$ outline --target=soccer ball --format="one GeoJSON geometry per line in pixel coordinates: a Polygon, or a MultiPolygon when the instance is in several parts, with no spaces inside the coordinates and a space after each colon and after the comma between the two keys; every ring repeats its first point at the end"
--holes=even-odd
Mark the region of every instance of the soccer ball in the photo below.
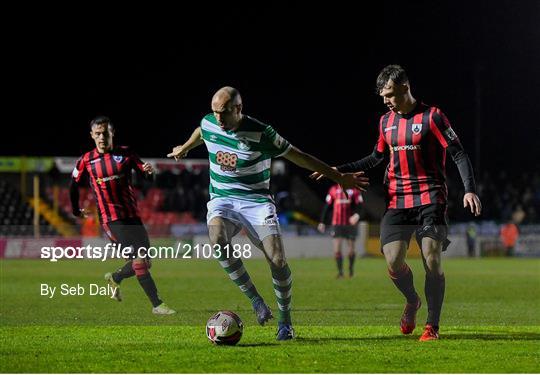
{"type": "Polygon", "coordinates": [[[206,332],[208,339],[213,343],[219,345],[236,345],[240,340],[243,333],[243,323],[238,315],[231,311],[219,311],[207,321],[206,332]]]}

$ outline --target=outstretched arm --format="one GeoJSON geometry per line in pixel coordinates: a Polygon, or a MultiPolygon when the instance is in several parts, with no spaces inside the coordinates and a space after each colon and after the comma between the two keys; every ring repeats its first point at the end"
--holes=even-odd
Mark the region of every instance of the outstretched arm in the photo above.
{"type": "MultiPolygon", "coordinates": [[[[372,154],[357,161],[345,164],[332,168],[340,172],[346,172],[365,171],[375,167],[379,164],[384,160],[384,153],[378,151],[376,146],[372,154]]],[[[309,177],[318,181],[326,175],[319,172],[315,172],[309,177]]]]}
{"type": "MultiPolygon", "coordinates": [[[[382,133],[382,121],[379,126],[380,131],[379,136],[374,148],[373,152],[369,155],[357,161],[349,163],[344,164],[334,168],[342,172],[365,171],[375,167],[379,164],[384,160],[384,152],[386,148],[386,143],[385,138],[382,133]]],[[[324,177],[324,175],[316,172],[309,177],[316,180],[319,180],[324,177]]]]}
{"type": "Polygon", "coordinates": [[[186,157],[189,151],[194,148],[204,143],[202,136],[201,128],[197,127],[193,132],[189,139],[183,144],[178,146],[174,147],[171,153],[167,154],[167,157],[172,157],[176,160],[186,157]]]}
{"type": "Polygon", "coordinates": [[[299,166],[309,170],[321,173],[341,185],[344,189],[357,188],[364,191],[369,185],[369,180],[367,177],[363,177],[363,172],[359,172],[355,174],[349,174],[351,173],[344,174],[339,172],[320,160],[309,154],[304,152],[293,146],[292,146],[288,152],[283,156],[299,166]]]}
{"type": "Polygon", "coordinates": [[[373,153],[359,160],[341,165],[336,168],[342,172],[365,171],[373,168],[380,164],[384,159],[384,153],[377,150],[377,146],[374,147],[373,153]]]}

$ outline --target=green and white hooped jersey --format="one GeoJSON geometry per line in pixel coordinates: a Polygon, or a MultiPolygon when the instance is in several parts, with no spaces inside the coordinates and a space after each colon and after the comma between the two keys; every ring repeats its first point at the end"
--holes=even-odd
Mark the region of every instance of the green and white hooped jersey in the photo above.
{"type": "Polygon", "coordinates": [[[271,158],[281,156],[287,153],[291,147],[290,143],[283,138],[270,126],[248,116],[244,115],[239,131],[224,131],[219,127],[218,122],[213,114],[208,114],[201,120],[201,132],[209,153],[210,169],[210,199],[221,197],[241,199],[260,203],[267,202],[274,202],[269,188],[270,178],[271,158]]]}

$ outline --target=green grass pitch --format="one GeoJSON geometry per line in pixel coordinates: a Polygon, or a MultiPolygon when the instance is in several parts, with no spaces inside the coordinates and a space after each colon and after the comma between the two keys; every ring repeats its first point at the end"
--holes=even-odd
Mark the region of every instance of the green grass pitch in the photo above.
{"type": "MultiPolygon", "coordinates": [[[[282,343],[275,340],[276,322],[264,327],[258,326],[248,301],[228,278],[217,262],[210,260],[164,260],[155,262],[152,271],[162,298],[180,313],[176,316],[158,317],[152,315],[150,305],[135,279],[126,279],[122,285],[124,300],[121,304],[103,296],[56,296],[52,299],[40,295],[40,285],[104,283],[101,275],[122,265],[115,261],[61,261],[54,263],[42,260],[1,260],[0,265],[0,372],[151,372],[155,373],[244,372],[332,373],[353,372],[431,372],[540,372],[540,259],[444,259],[447,288],[441,323],[441,341],[425,343],[417,342],[426,316],[423,269],[420,260],[409,260],[415,275],[415,286],[425,302],[419,314],[419,325],[412,336],[400,335],[398,324],[404,301],[389,279],[383,259],[358,259],[355,278],[336,280],[333,259],[291,259],[290,263],[293,274],[293,315],[297,336],[294,341],[282,343]],[[204,332],[206,320],[215,312],[224,308],[239,313],[245,324],[244,336],[236,347],[217,347],[209,344],[204,332]]],[[[245,264],[260,292],[275,311],[275,303],[268,266],[261,260],[247,260],[245,264]]]]}

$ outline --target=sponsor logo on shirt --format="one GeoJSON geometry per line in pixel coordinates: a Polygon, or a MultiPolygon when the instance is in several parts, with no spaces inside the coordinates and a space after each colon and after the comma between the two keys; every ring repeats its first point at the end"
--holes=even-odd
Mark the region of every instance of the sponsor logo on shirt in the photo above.
{"type": "Polygon", "coordinates": [[[123,176],[121,175],[114,175],[110,176],[101,178],[97,178],[96,181],[100,186],[102,183],[114,180],[119,179],[123,176]]]}
{"type": "Polygon", "coordinates": [[[421,145],[404,145],[400,146],[393,146],[390,148],[394,151],[406,151],[417,150],[421,150],[421,145]]]}
{"type": "Polygon", "coordinates": [[[221,151],[216,152],[216,162],[219,166],[220,164],[220,169],[223,171],[227,171],[232,172],[236,170],[237,161],[238,159],[238,155],[234,153],[230,153],[221,151]]]}

